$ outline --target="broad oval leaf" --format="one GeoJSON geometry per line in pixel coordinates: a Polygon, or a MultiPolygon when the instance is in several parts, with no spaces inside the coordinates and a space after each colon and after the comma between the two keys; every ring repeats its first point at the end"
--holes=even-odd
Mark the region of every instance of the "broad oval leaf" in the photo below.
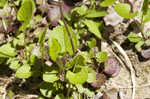
{"type": "Polygon", "coordinates": [[[5,5],[7,1],[8,0],[0,0],[0,8],[3,8],[5,5]]]}
{"type": "Polygon", "coordinates": [[[83,85],[79,84],[75,86],[77,87],[79,93],[83,93],[87,95],[87,96],[92,98],[95,94],[95,93],[88,88],[85,88],[83,85]]]}
{"type": "Polygon", "coordinates": [[[16,54],[15,49],[11,47],[11,45],[12,44],[8,43],[7,44],[0,46],[0,57],[5,58],[14,57],[16,54]]]}
{"type": "Polygon", "coordinates": [[[64,39],[65,47],[65,51],[69,53],[71,55],[75,54],[73,52],[73,50],[76,51],[78,46],[78,40],[77,42],[78,38],[77,40],[77,35],[73,29],[68,25],[67,24],[68,30],[69,30],[72,41],[72,43],[69,36],[67,32],[68,32],[64,27],[64,39]],[[72,48],[72,46],[73,46],[73,47],[72,48]]]}
{"type": "Polygon", "coordinates": [[[102,17],[108,14],[106,11],[100,11],[94,10],[90,10],[86,13],[85,17],[90,18],[102,17]]]}
{"type": "Polygon", "coordinates": [[[35,8],[35,4],[33,0],[24,0],[17,14],[17,18],[19,21],[23,21],[24,22],[20,28],[20,30],[24,30],[28,24],[29,24],[31,19],[32,19],[32,16],[34,12],[35,8]]]}
{"type": "Polygon", "coordinates": [[[81,16],[85,15],[87,13],[87,9],[88,9],[86,5],[82,5],[81,7],[75,7],[72,11],[72,13],[75,12],[79,14],[81,16]]]}
{"type": "Polygon", "coordinates": [[[135,43],[143,40],[142,39],[142,38],[138,36],[138,35],[134,33],[130,33],[128,36],[128,40],[129,38],[130,42],[134,42],[135,43]]]}
{"type": "Polygon", "coordinates": [[[92,68],[88,68],[88,77],[87,81],[88,83],[92,83],[92,82],[96,81],[96,73],[92,68]]]}
{"type": "Polygon", "coordinates": [[[52,84],[51,83],[47,83],[43,82],[44,83],[41,83],[40,87],[40,91],[42,95],[48,98],[49,98],[53,95],[52,94],[53,89],[54,89],[52,84]]]}
{"type": "Polygon", "coordinates": [[[45,72],[43,75],[43,80],[46,82],[52,83],[60,79],[59,78],[57,75],[58,72],[55,70],[50,71],[52,72],[45,72]]]}
{"type": "Polygon", "coordinates": [[[102,51],[96,54],[97,60],[99,62],[104,62],[107,58],[107,53],[108,52],[102,51]]]}
{"type": "Polygon", "coordinates": [[[135,46],[136,50],[139,52],[141,52],[142,48],[143,44],[144,46],[144,41],[139,41],[135,46]]]}
{"type": "Polygon", "coordinates": [[[50,36],[49,41],[49,46],[51,44],[52,40],[53,39],[57,39],[59,43],[61,46],[61,52],[65,52],[65,48],[64,37],[64,26],[59,26],[55,27],[52,31],[50,31],[49,30],[50,34],[49,38],[50,36]]]}
{"type": "Polygon", "coordinates": [[[21,78],[29,78],[32,74],[31,70],[30,72],[31,68],[28,64],[26,64],[22,66],[17,70],[16,75],[16,77],[21,78]]]}
{"type": "Polygon", "coordinates": [[[94,34],[94,35],[100,39],[101,39],[101,34],[100,29],[99,29],[102,23],[103,22],[97,22],[90,20],[84,20],[83,23],[87,26],[89,31],[94,34]]]}
{"type": "Polygon", "coordinates": [[[88,41],[88,47],[91,48],[95,47],[96,45],[96,39],[94,38],[90,38],[90,41],[88,41]]]}
{"type": "Polygon", "coordinates": [[[149,0],[144,0],[142,7],[142,11],[143,15],[146,15],[148,11],[149,7],[148,8],[149,4],[149,0]]]}
{"type": "Polygon", "coordinates": [[[58,41],[57,39],[53,38],[52,38],[49,49],[49,55],[53,61],[56,61],[56,59],[61,51],[61,46],[58,41]]]}
{"type": "Polygon", "coordinates": [[[109,6],[116,2],[118,0],[105,0],[99,4],[101,5],[99,6],[105,7],[109,6]]]}
{"type": "Polygon", "coordinates": [[[15,70],[19,68],[20,67],[19,60],[17,59],[13,59],[10,64],[9,67],[10,68],[15,70]]]}
{"type": "Polygon", "coordinates": [[[118,14],[119,15],[122,17],[127,18],[132,18],[136,16],[137,14],[137,12],[131,13],[130,14],[131,6],[129,4],[125,3],[120,3],[116,5],[115,6],[114,8],[115,10],[118,14]]]}
{"type": "Polygon", "coordinates": [[[88,71],[86,67],[81,67],[81,71],[80,71],[76,73],[70,72],[72,71],[67,71],[67,75],[66,76],[69,81],[73,84],[83,84],[85,81],[86,83],[86,81],[88,78],[88,71]]]}
{"type": "Polygon", "coordinates": [[[150,21],[150,9],[149,7],[146,15],[144,15],[144,21],[145,23],[149,21],[150,21]]]}

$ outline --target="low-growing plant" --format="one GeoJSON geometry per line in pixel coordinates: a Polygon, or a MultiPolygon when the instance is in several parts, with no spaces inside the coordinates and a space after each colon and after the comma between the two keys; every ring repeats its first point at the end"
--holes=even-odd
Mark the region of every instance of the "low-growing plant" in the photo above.
{"type": "MultiPolygon", "coordinates": [[[[128,38],[131,42],[136,43],[136,49],[141,52],[141,46],[147,44],[149,35],[143,32],[143,24],[149,21],[150,19],[149,15],[150,11],[148,6],[149,0],[144,0],[143,6],[140,12],[131,12],[131,6],[127,3],[123,3],[113,4],[118,0],[102,0],[104,1],[89,0],[91,4],[83,4],[80,6],[73,6],[76,0],[70,1],[72,5],[69,5],[65,2],[68,0],[52,1],[50,6],[45,4],[44,6],[37,1],[31,0],[15,0],[11,2],[10,1],[2,0],[0,2],[0,6],[5,12],[6,8],[4,7],[9,5],[7,4],[12,4],[17,13],[15,21],[17,21],[21,24],[19,28],[9,32],[14,32],[15,37],[7,43],[0,46],[0,63],[9,65],[9,69],[10,68],[15,71],[17,78],[26,79],[33,77],[38,77],[42,78],[39,90],[41,93],[40,99],[55,97],[55,99],[73,99],[73,94],[78,97],[82,97],[78,94],[84,94],[89,97],[93,97],[98,91],[102,91],[103,86],[108,76],[113,77],[118,75],[120,70],[120,66],[117,60],[112,56],[108,56],[108,52],[102,51],[99,47],[99,42],[104,39],[102,35],[102,32],[104,24],[102,18],[109,13],[104,9],[114,4],[115,11],[122,17],[125,18],[130,18],[134,19],[134,17],[139,16],[141,21],[138,25],[141,31],[142,37],[141,37],[134,33],[128,35],[128,38]],[[42,15],[38,14],[40,9],[42,9],[41,13],[42,15]],[[104,62],[104,69],[100,68],[104,62]],[[46,17],[42,13],[47,13],[46,17]],[[44,21],[48,18],[47,22],[44,21]]],[[[4,21],[10,21],[5,19],[4,21]]]]}

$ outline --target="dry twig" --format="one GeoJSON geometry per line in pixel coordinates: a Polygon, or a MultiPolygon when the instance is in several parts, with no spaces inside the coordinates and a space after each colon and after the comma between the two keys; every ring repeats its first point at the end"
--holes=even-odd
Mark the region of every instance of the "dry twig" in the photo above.
{"type": "Polygon", "coordinates": [[[126,62],[125,62],[129,69],[131,74],[131,79],[133,88],[132,89],[132,99],[135,99],[135,88],[136,84],[135,77],[135,71],[134,70],[131,62],[125,51],[123,49],[117,42],[113,41],[112,42],[118,49],[124,58],[125,58],[126,62]]]}

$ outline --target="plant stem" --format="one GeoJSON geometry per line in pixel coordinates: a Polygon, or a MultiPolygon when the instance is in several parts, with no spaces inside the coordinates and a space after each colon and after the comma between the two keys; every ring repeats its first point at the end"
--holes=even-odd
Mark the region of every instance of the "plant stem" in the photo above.
{"type": "Polygon", "coordinates": [[[70,40],[73,53],[75,53],[75,49],[73,43],[72,37],[70,32],[67,26],[67,24],[64,17],[63,12],[62,5],[61,1],[62,2],[64,1],[60,0],[60,5],[59,3],[60,11],[62,19],[63,22],[68,35],[70,40]]]}
{"type": "Polygon", "coordinates": [[[69,84],[67,92],[67,99],[69,99],[70,89],[70,83],[67,84],[69,84]]]}

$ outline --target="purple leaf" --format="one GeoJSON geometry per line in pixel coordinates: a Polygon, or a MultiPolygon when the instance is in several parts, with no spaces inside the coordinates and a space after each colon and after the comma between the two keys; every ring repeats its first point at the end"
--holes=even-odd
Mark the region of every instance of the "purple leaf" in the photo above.
{"type": "Polygon", "coordinates": [[[118,61],[116,60],[117,59],[111,56],[109,56],[105,62],[104,73],[105,73],[113,77],[117,76],[119,74],[120,70],[120,65],[118,61]]]}
{"type": "Polygon", "coordinates": [[[92,83],[91,82],[91,86],[96,87],[94,88],[98,88],[104,84],[106,80],[106,76],[103,74],[97,73],[96,76],[96,81],[92,83]]]}
{"type": "Polygon", "coordinates": [[[141,52],[141,56],[147,59],[150,58],[150,48],[149,48],[145,50],[142,50],[141,52]]]}

